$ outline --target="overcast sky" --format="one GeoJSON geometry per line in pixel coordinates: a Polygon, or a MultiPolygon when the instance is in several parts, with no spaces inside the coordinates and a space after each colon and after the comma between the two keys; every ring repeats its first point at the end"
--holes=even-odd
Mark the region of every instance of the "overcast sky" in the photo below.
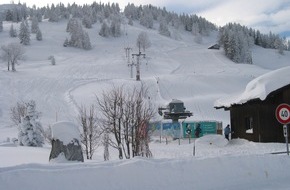
{"type": "MultiPolygon", "coordinates": [[[[236,22],[259,30],[264,33],[271,31],[275,33],[287,33],[287,36],[290,37],[290,0],[130,0],[132,1],[124,0],[113,0],[109,2],[118,2],[121,8],[122,8],[130,2],[134,3],[136,5],[141,5],[151,4],[160,7],[166,7],[167,10],[179,13],[193,13],[203,17],[219,26],[222,26],[229,22],[236,22]]],[[[75,2],[78,4],[85,4],[83,3],[91,4],[94,0],[20,0],[21,4],[25,2],[29,6],[36,5],[38,8],[52,3],[57,4],[61,2],[65,4],[75,2]]],[[[0,4],[10,3],[12,0],[0,0],[0,4]]],[[[101,2],[106,3],[110,1],[106,0],[95,0],[97,2],[101,2]]],[[[15,4],[19,2],[19,0],[14,0],[15,4]]]]}

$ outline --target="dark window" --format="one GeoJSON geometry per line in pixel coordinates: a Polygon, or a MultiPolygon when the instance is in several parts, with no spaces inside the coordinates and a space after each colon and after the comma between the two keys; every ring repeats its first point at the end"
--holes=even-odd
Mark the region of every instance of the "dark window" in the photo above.
{"type": "Polygon", "coordinates": [[[253,117],[246,117],[245,120],[245,125],[246,133],[253,133],[253,117]]]}

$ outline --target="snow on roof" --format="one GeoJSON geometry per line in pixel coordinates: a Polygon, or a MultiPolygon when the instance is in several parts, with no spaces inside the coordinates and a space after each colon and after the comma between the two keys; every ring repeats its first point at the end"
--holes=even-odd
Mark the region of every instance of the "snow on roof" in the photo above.
{"type": "Polygon", "coordinates": [[[52,138],[54,139],[58,139],[63,142],[64,145],[66,145],[70,143],[73,139],[77,139],[80,140],[80,132],[78,128],[74,123],[66,121],[61,121],[56,123],[51,127],[52,131],[52,138]]]}
{"type": "Polygon", "coordinates": [[[215,102],[214,107],[218,108],[225,107],[231,107],[232,105],[239,104],[243,104],[251,100],[256,99],[265,100],[268,95],[272,92],[290,84],[290,66],[269,72],[256,78],[248,83],[244,92],[241,94],[235,96],[227,97],[220,99],[215,102]]]}
{"type": "Polygon", "coordinates": [[[183,101],[176,99],[171,99],[173,100],[169,103],[183,103],[183,101]]]}

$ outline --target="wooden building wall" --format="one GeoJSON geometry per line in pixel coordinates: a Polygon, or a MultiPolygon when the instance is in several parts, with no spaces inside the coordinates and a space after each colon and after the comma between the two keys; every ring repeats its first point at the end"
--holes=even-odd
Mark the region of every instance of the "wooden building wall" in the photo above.
{"type": "Polygon", "coordinates": [[[283,125],[278,122],[276,118],[275,113],[276,109],[279,104],[284,103],[290,104],[290,85],[287,86],[276,91],[270,94],[265,101],[257,100],[253,100],[246,103],[242,105],[233,106],[230,108],[231,124],[232,131],[234,131],[231,138],[242,138],[247,139],[251,141],[258,142],[285,142],[285,138],[283,135],[283,125]],[[249,118],[252,117],[252,121],[253,133],[246,133],[247,128],[246,127],[246,118],[249,118]]]}

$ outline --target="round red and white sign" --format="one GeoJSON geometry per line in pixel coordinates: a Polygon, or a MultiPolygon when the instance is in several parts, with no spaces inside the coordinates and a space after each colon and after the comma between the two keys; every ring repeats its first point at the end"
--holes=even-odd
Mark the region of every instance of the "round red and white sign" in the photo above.
{"type": "Polygon", "coordinates": [[[290,106],[287,104],[280,104],[276,109],[276,117],[278,121],[282,124],[289,124],[290,122],[290,106]]]}

